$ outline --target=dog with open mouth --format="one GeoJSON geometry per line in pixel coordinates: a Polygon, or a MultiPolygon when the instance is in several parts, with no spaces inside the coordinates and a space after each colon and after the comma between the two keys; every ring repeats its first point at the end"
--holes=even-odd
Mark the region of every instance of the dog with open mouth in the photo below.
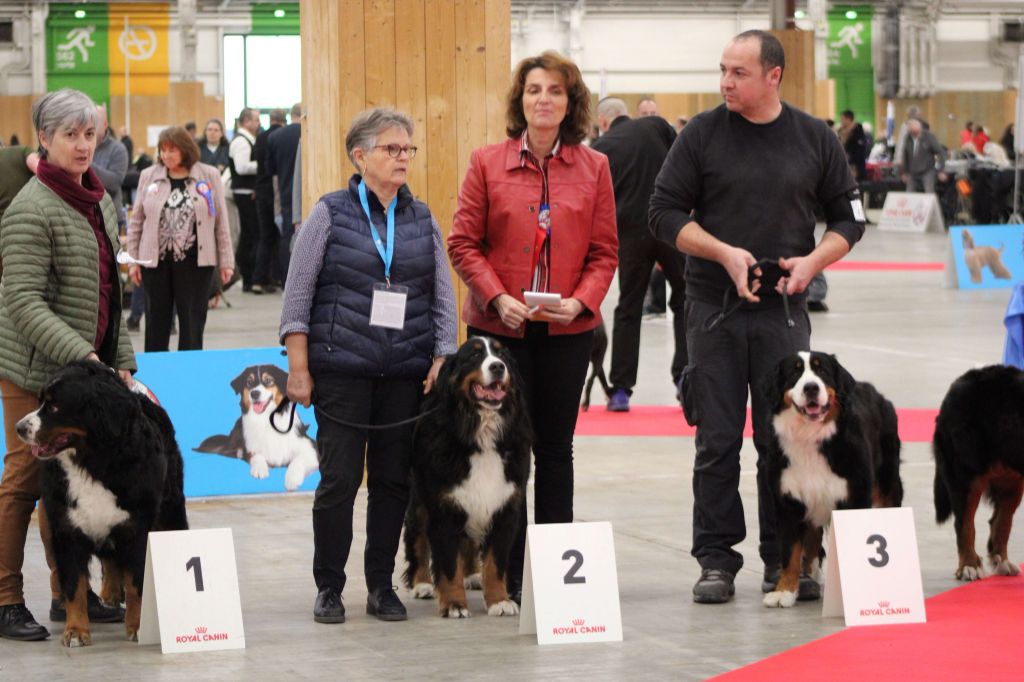
{"type": "Polygon", "coordinates": [[[901,506],[903,490],[899,472],[900,445],[895,407],[869,383],[856,381],[832,354],[804,351],[783,359],[765,380],[762,386],[773,406],[768,453],[768,473],[775,496],[777,531],[782,568],[777,586],[764,597],[765,607],[792,607],[799,597],[803,600],[820,599],[820,570],[824,552],[822,545],[823,530],[830,525],[832,510],[901,506]]]}
{"type": "Polygon", "coordinates": [[[518,375],[511,355],[503,345],[494,339],[473,337],[444,362],[434,387],[423,404],[423,416],[416,426],[412,466],[412,488],[405,526],[405,553],[408,564],[403,580],[416,598],[436,598],[441,617],[464,618],[470,615],[465,586],[482,586],[487,613],[494,616],[516,615],[519,607],[507,595],[505,580],[511,548],[518,529],[520,512],[525,500],[532,435],[529,421],[518,386],[518,375]]]}

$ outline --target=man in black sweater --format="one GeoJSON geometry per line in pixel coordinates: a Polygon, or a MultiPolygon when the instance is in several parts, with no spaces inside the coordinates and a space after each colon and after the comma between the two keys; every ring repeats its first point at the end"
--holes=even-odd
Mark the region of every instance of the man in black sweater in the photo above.
{"type": "MultiPolygon", "coordinates": [[[[697,426],[694,484],[693,554],[703,570],[692,594],[698,603],[723,603],[733,598],[735,577],[744,559],[733,547],[746,537],[742,501],[739,493],[740,459],[748,386],[751,390],[760,528],[759,553],[765,565],[762,590],[771,591],[777,581],[781,556],[775,534],[774,499],[765,462],[772,407],[758,388],[765,374],[788,354],[809,348],[810,330],[804,291],[815,274],[845,255],[864,233],[863,208],[838,137],[822,122],[780,101],[779,91],[786,57],[778,40],[764,31],[747,31],[734,38],[722,52],[720,87],[725,104],[694,117],[677,138],[657,179],[650,207],[650,227],[658,238],[688,254],[686,320],[689,365],[684,373],[682,391],[688,419],[697,426]],[[776,262],[785,274],[773,291],[756,280],[748,287],[748,269],[764,257],[776,262]],[[704,325],[722,312],[724,296],[744,304],[707,332],[704,325]],[[828,229],[816,246],[814,209],[822,204],[828,229]],[[789,293],[795,327],[787,327],[780,293],[783,288],[789,293]]],[[[819,598],[817,583],[801,580],[801,598],[819,598]]],[[[758,278],[770,274],[756,270],[758,278]]]]}
{"type": "Polygon", "coordinates": [[[254,190],[255,205],[259,224],[259,240],[256,252],[254,266],[252,292],[258,294],[276,292],[276,282],[281,280],[278,260],[278,246],[280,232],[276,222],[275,204],[277,199],[273,176],[268,166],[268,137],[285,125],[285,109],[272,109],[269,114],[270,125],[256,136],[253,151],[257,164],[257,174],[254,190]]]}
{"type": "Polygon", "coordinates": [[[637,379],[641,327],[644,299],[655,263],[660,263],[672,290],[670,304],[674,317],[675,351],[671,366],[672,381],[676,383],[687,363],[684,318],[685,284],[684,279],[685,257],[674,248],[655,239],[648,229],[648,208],[656,177],[675,138],[675,130],[662,117],[652,116],[630,119],[624,102],[617,98],[604,98],[597,106],[598,125],[603,134],[592,144],[592,148],[608,156],[614,189],[619,241],[619,300],[614,316],[610,380],[612,390],[608,407],[609,411],[625,412],[629,410],[629,399],[637,379]]]}

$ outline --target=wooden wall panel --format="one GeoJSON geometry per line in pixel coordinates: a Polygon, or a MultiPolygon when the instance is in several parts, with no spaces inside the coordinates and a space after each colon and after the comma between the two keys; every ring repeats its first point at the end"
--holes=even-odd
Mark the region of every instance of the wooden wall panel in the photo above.
{"type": "Polygon", "coordinates": [[[345,8],[349,3],[338,3],[333,0],[306,0],[300,16],[300,26],[303,60],[306,65],[315,64],[315,68],[306,67],[302,69],[302,88],[305,111],[301,134],[302,156],[302,210],[306,216],[318,198],[338,188],[351,169],[351,165],[345,154],[343,127],[348,123],[342,112],[342,93],[348,90],[344,72],[344,62],[331,56],[341,55],[341,42],[347,38],[342,22],[345,8]]]}
{"type": "Polygon", "coordinates": [[[9,144],[12,135],[17,135],[19,144],[35,148],[37,144],[31,117],[31,111],[32,105],[37,95],[6,95],[0,97],[0,137],[5,145],[9,144]]]}
{"type": "MultiPolygon", "coordinates": [[[[333,83],[327,82],[325,87],[337,89],[337,95],[340,99],[340,118],[335,123],[341,132],[341,149],[345,148],[344,142],[349,124],[358,113],[366,108],[366,65],[364,12],[368,11],[362,0],[345,0],[339,4],[340,40],[331,46],[333,50],[307,60],[304,47],[303,64],[318,65],[308,74],[311,79],[325,81],[326,75],[321,69],[336,61],[340,62],[341,78],[333,83]]],[[[326,26],[313,16],[312,31],[319,32],[330,29],[330,23],[326,26]]],[[[352,165],[346,162],[343,178],[349,177],[352,165]]],[[[306,12],[304,7],[302,14],[314,14],[319,4],[313,6],[314,12],[306,12]]],[[[318,0],[330,5],[334,0],[318,0]]],[[[316,103],[309,100],[310,107],[317,107],[316,103]]],[[[302,29],[303,37],[309,31],[302,29]]]]}
{"type": "Polygon", "coordinates": [[[429,182],[430,150],[424,142],[426,133],[427,105],[426,62],[426,44],[427,40],[425,10],[423,3],[417,0],[395,0],[395,12],[402,19],[396,23],[395,40],[396,44],[395,61],[396,82],[395,107],[410,116],[413,120],[415,127],[412,144],[419,148],[417,156],[411,161],[408,182],[409,186],[417,197],[424,198],[429,195],[429,182]]]}
{"type": "MultiPolygon", "coordinates": [[[[133,140],[136,155],[144,151],[155,157],[155,148],[147,144],[147,133],[149,126],[160,126],[183,125],[188,121],[195,121],[200,136],[209,118],[224,119],[223,100],[219,97],[205,95],[204,86],[201,82],[171,83],[168,96],[144,95],[131,95],[130,100],[130,125],[128,131],[133,140]]],[[[126,122],[125,99],[122,95],[111,95],[108,115],[111,127],[119,132],[126,122]]],[[[234,122],[224,121],[227,128],[231,128],[234,122]]]]}
{"type": "Polygon", "coordinates": [[[838,113],[835,104],[835,80],[831,79],[815,81],[814,108],[809,112],[817,118],[826,119],[838,120],[838,113]]]}
{"type": "MultiPolygon", "coordinates": [[[[1014,118],[1016,90],[994,92],[956,91],[938,93],[931,98],[895,99],[895,123],[897,132],[906,117],[906,111],[911,106],[918,106],[924,119],[928,122],[931,130],[942,144],[951,150],[960,148],[960,132],[968,120],[984,126],[993,140],[999,142],[1006,127],[1014,118]]],[[[876,138],[885,132],[886,101],[876,97],[876,138]]]]}
{"type": "Polygon", "coordinates": [[[428,149],[429,163],[427,202],[445,234],[449,232],[456,205],[457,192],[463,177],[459,173],[459,157],[456,86],[455,43],[455,5],[449,0],[425,0],[425,28],[430,39],[426,43],[427,123],[425,133],[425,145],[428,149]]]}
{"type": "MultiPolygon", "coordinates": [[[[388,106],[396,106],[396,27],[395,0],[366,0],[363,15],[365,43],[364,48],[365,72],[365,108],[388,106]]],[[[403,15],[402,22],[407,19],[403,15]]]]}
{"type": "Polygon", "coordinates": [[[769,31],[781,41],[786,55],[786,66],[781,86],[781,95],[783,100],[807,112],[814,111],[815,86],[814,73],[814,32],[795,30],[769,31]]]}
{"type": "MultiPolygon", "coordinates": [[[[483,0],[456,0],[455,45],[456,78],[458,85],[456,92],[457,96],[458,174],[460,178],[465,176],[472,150],[487,143],[487,67],[485,54],[487,37],[485,8],[483,0]]],[[[509,87],[506,81],[505,90],[509,87]]]]}
{"type": "MultiPolygon", "coordinates": [[[[511,66],[510,62],[511,46],[511,33],[489,28],[485,47],[486,73],[487,130],[486,137],[488,143],[501,142],[506,136],[506,95],[510,85],[511,66]]],[[[485,4],[486,15],[485,22],[487,27],[504,26],[511,13],[511,0],[488,0],[485,4]]]]}

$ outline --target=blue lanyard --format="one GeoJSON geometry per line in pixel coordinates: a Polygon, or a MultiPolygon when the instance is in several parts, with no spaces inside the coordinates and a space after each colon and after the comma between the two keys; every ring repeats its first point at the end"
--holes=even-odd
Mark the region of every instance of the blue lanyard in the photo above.
{"type": "Polygon", "coordinates": [[[394,241],[395,231],[394,227],[395,215],[395,210],[397,203],[397,194],[392,200],[387,208],[386,215],[387,241],[386,248],[383,243],[372,219],[367,197],[365,182],[361,180],[358,187],[360,202],[368,220],[374,244],[384,263],[385,269],[385,278],[390,286],[390,269],[394,252],[394,241]]]}

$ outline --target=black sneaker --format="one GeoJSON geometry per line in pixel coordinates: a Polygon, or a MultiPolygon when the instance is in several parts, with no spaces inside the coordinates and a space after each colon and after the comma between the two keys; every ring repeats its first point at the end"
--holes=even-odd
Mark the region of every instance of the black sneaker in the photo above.
{"type": "Polygon", "coordinates": [[[370,591],[367,598],[367,614],[372,615],[383,621],[403,621],[407,619],[407,612],[405,607],[399,599],[393,588],[388,587],[370,591]]]}
{"type": "Polygon", "coordinates": [[[700,578],[693,588],[693,598],[696,603],[706,603],[710,604],[725,603],[731,600],[735,592],[734,575],[724,569],[711,568],[702,570],[700,578]]]}
{"type": "Polygon", "coordinates": [[[781,575],[781,566],[777,564],[769,564],[764,567],[762,584],[761,587],[763,593],[768,593],[774,591],[781,575]]]}
{"type": "Polygon", "coordinates": [[[47,639],[50,634],[47,628],[37,623],[31,613],[24,604],[12,604],[10,605],[0,606],[0,637],[21,641],[38,641],[47,639]]]}
{"type": "Polygon", "coordinates": [[[320,623],[331,624],[345,622],[345,609],[341,597],[340,591],[333,588],[328,587],[323,589],[318,594],[314,606],[314,621],[320,623]]]}
{"type": "MultiPolygon", "coordinates": [[[[125,610],[120,605],[108,606],[91,590],[87,593],[87,610],[90,623],[116,623],[124,621],[125,610]]],[[[66,622],[66,610],[62,599],[52,599],[49,614],[50,622],[66,622]]]]}
{"type": "Polygon", "coordinates": [[[521,606],[522,596],[522,583],[521,579],[512,579],[507,581],[507,593],[510,599],[518,605],[516,606],[521,606]]]}
{"type": "Polygon", "coordinates": [[[126,326],[129,331],[140,331],[140,318],[128,317],[126,321],[126,326]]]}
{"type": "Polygon", "coordinates": [[[807,308],[809,312],[828,312],[829,310],[827,304],[823,301],[807,301],[807,308]]]}
{"type": "MultiPolygon", "coordinates": [[[[821,586],[816,580],[806,573],[801,573],[799,578],[797,599],[800,601],[815,601],[821,599],[821,586]]],[[[778,565],[766,565],[763,573],[762,592],[767,593],[774,591],[781,575],[781,567],[778,565]]]]}

